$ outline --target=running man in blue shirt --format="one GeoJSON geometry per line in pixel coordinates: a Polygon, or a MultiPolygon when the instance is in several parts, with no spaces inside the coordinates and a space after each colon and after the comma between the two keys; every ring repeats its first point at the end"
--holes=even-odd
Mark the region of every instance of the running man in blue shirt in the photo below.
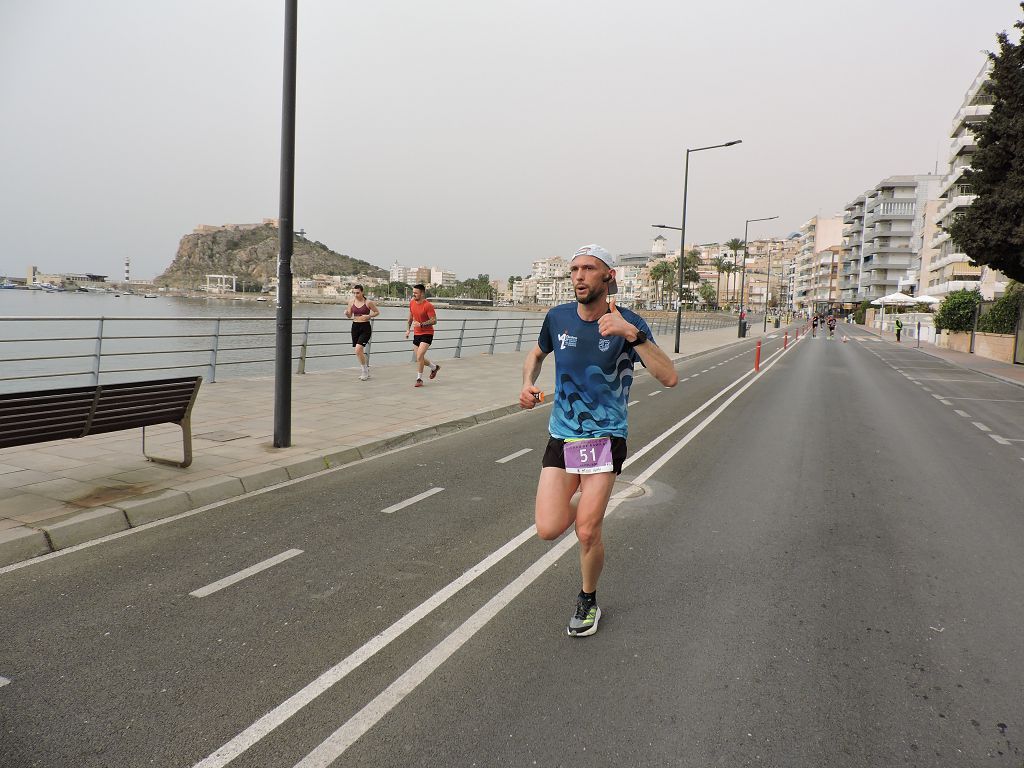
{"type": "Polygon", "coordinates": [[[679,379],[671,360],[654,342],[647,323],[630,309],[616,309],[614,258],[600,246],[588,245],[576,250],[569,269],[577,302],[555,306],[547,314],[535,348],[526,357],[519,405],[526,410],[536,406],[542,393],[535,385],[545,357],[554,352],[556,385],[549,425],[550,438],[545,452],[537,492],[535,514],[538,535],[547,541],[560,537],[573,523],[580,546],[582,587],[567,628],[568,635],[578,637],[595,634],[601,614],[595,596],[604,561],[602,524],[615,479],[626,456],[627,406],[635,362],[639,360],[663,386],[674,387],[679,379]],[[571,502],[577,490],[581,491],[577,505],[571,502]]]}

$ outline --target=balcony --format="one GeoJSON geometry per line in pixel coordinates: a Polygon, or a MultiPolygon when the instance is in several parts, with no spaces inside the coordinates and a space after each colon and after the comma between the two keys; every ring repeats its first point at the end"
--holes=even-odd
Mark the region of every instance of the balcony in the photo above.
{"type": "Polygon", "coordinates": [[[929,286],[928,290],[928,294],[941,298],[943,298],[950,293],[959,290],[972,290],[979,287],[979,281],[973,280],[955,280],[941,283],[934,286],[929,286]]]}
{"type": "Polygon", "coordinates": [[[992,111],[992,104],[965,105],[958,111],[952,122],[951,127],[950,137],[955,138],[962,128],[973,123],[983,122],[992,111]]]}
{"type": "Polygon", "coordinates": [[[955,138],[951,144],[950,153],[951,157],[955,158],[964,155],[969,155],[973,153],[977,146],[975,137],[971,133],[966,133],[955,138]]]}
{"type": "MultiPolygon", "coordinates": [[[[941,205],[936,215],[936,221],[941,222],[950,214],[959,209],[969,207],[977,197],[972,194],[957,194],[947,198],[945,202],[941,205]]],[[[970,189],[969,185],[959,185],[960,187],[970,189]]],[[[951,192],[960,191],[955,186],[951,192]]]]}

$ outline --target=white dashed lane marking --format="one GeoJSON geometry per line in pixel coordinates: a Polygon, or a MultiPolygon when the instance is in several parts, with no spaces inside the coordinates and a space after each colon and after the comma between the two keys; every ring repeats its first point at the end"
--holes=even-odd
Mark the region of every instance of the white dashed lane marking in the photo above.
{"type": "Polygon", "coordinates": [[[4,677],[0,677],[0,687],[2,687],[12,682],[8,679],[4,677]]]}
{"type": "Polygon", "coordinates": [[[973,425],[980,430],[986,432],[992,431],[984,424],[979,422],[972,422],[973,425]]]}
{"type": "Polygon", "coordinates": [[[526,448],[508,455],[500,459],[496,460],[495,464],[496,463],[506,463],[512,460],[532,451],[532,448],[526,448]]]}
{"type": "Polygon", "coordinates": [[[628,403],[628,406],[631,406],[636,404],[640,401],[638,400],[633,400],[628,403]]]}
{"type": "Polygon", "coordinates": [[[192,597],[202,598],[214,593],[256,574],[303,553],[300,549],[291,549],[240,571],[232,575],[189,593],[192,597]]]}
{"type": "Polygon", "coordinates": [[[969,418],[971,418],[970,414],[962,410],[956,409],[953,411],[958,415],[962,417],[969,418]]]}
{"type": "Polygon", "coordinates": [[[663,391],[661,390],[657,390],[648,394],[649,397],[652,397],[661,393],[663,391]]]}
{"type": "Polygon", "coordinates": [[[439,487],[435,487],[399,503],[383,509],[381,513],[388,514],[393,513],[444,490],[444,488],[439,487]]]}

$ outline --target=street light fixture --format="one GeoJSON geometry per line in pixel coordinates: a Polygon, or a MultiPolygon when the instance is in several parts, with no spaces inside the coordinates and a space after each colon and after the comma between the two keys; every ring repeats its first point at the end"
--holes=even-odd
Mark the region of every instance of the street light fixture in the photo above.
{"type": "Polygon", "coordinates": [[[726,143],[690,149],[686,150],[684,173],[684,193],[681,225],[679,228],[662,225],[652,225],[658,228],[680,230],[680,243],[678,271],[679,276],[678,285],[678,291],[679,299],[677,309],[677,315],[674,350],[676,354],[680,352],[680,343],[682,307],[683,267],[685,248],[685,236],[688,181],[688,170],[689,156],[692,152],[696,152],[742,144],[742,140],[733,140],[726,143]]]}
{"type": "Polygon", "coordinates": [[[745,272],[745,265],[748,249],[747,243],[749,223],[778,219],[778,214],[776,216],[748,219],[745,222],[743,246],[744,251],[741,272],[741,282],[739,302],[739,307],[738,336],[744,338],[744,330],[743,326],[744,320],[744,294],[745,272]]]}

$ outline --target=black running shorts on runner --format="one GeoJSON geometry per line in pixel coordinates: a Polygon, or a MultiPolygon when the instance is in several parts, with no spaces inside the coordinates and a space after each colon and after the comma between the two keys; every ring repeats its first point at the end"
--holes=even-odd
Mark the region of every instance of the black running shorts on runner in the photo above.
{"type": "Polygon", "coordinates": [[[433,334],[417,334],[413,336],[413,345],[418,347],[422,343],[431,344],[433,339],[433,334]]]}
{"type": "MultiPolygon", "coordinates": [[[[556,467],[565,470],[564,453],[564,440],[559,438],[551,437],[548,443],[542,459],[542,467],[556,467]]],[[[615,474],[621,474],[623,463],[627,456],[627,447],[626,440],[620,437],[611,437],[611,449],[615,474]]]]}
{"type": "Polygon", "coordinates": [[[372,327],[370,323],[365,322],[363,323],[353,323],[351,330],[352,342],[352,346],[361,345],[366,346],[370,340],[372,332],[372,327]]]}

